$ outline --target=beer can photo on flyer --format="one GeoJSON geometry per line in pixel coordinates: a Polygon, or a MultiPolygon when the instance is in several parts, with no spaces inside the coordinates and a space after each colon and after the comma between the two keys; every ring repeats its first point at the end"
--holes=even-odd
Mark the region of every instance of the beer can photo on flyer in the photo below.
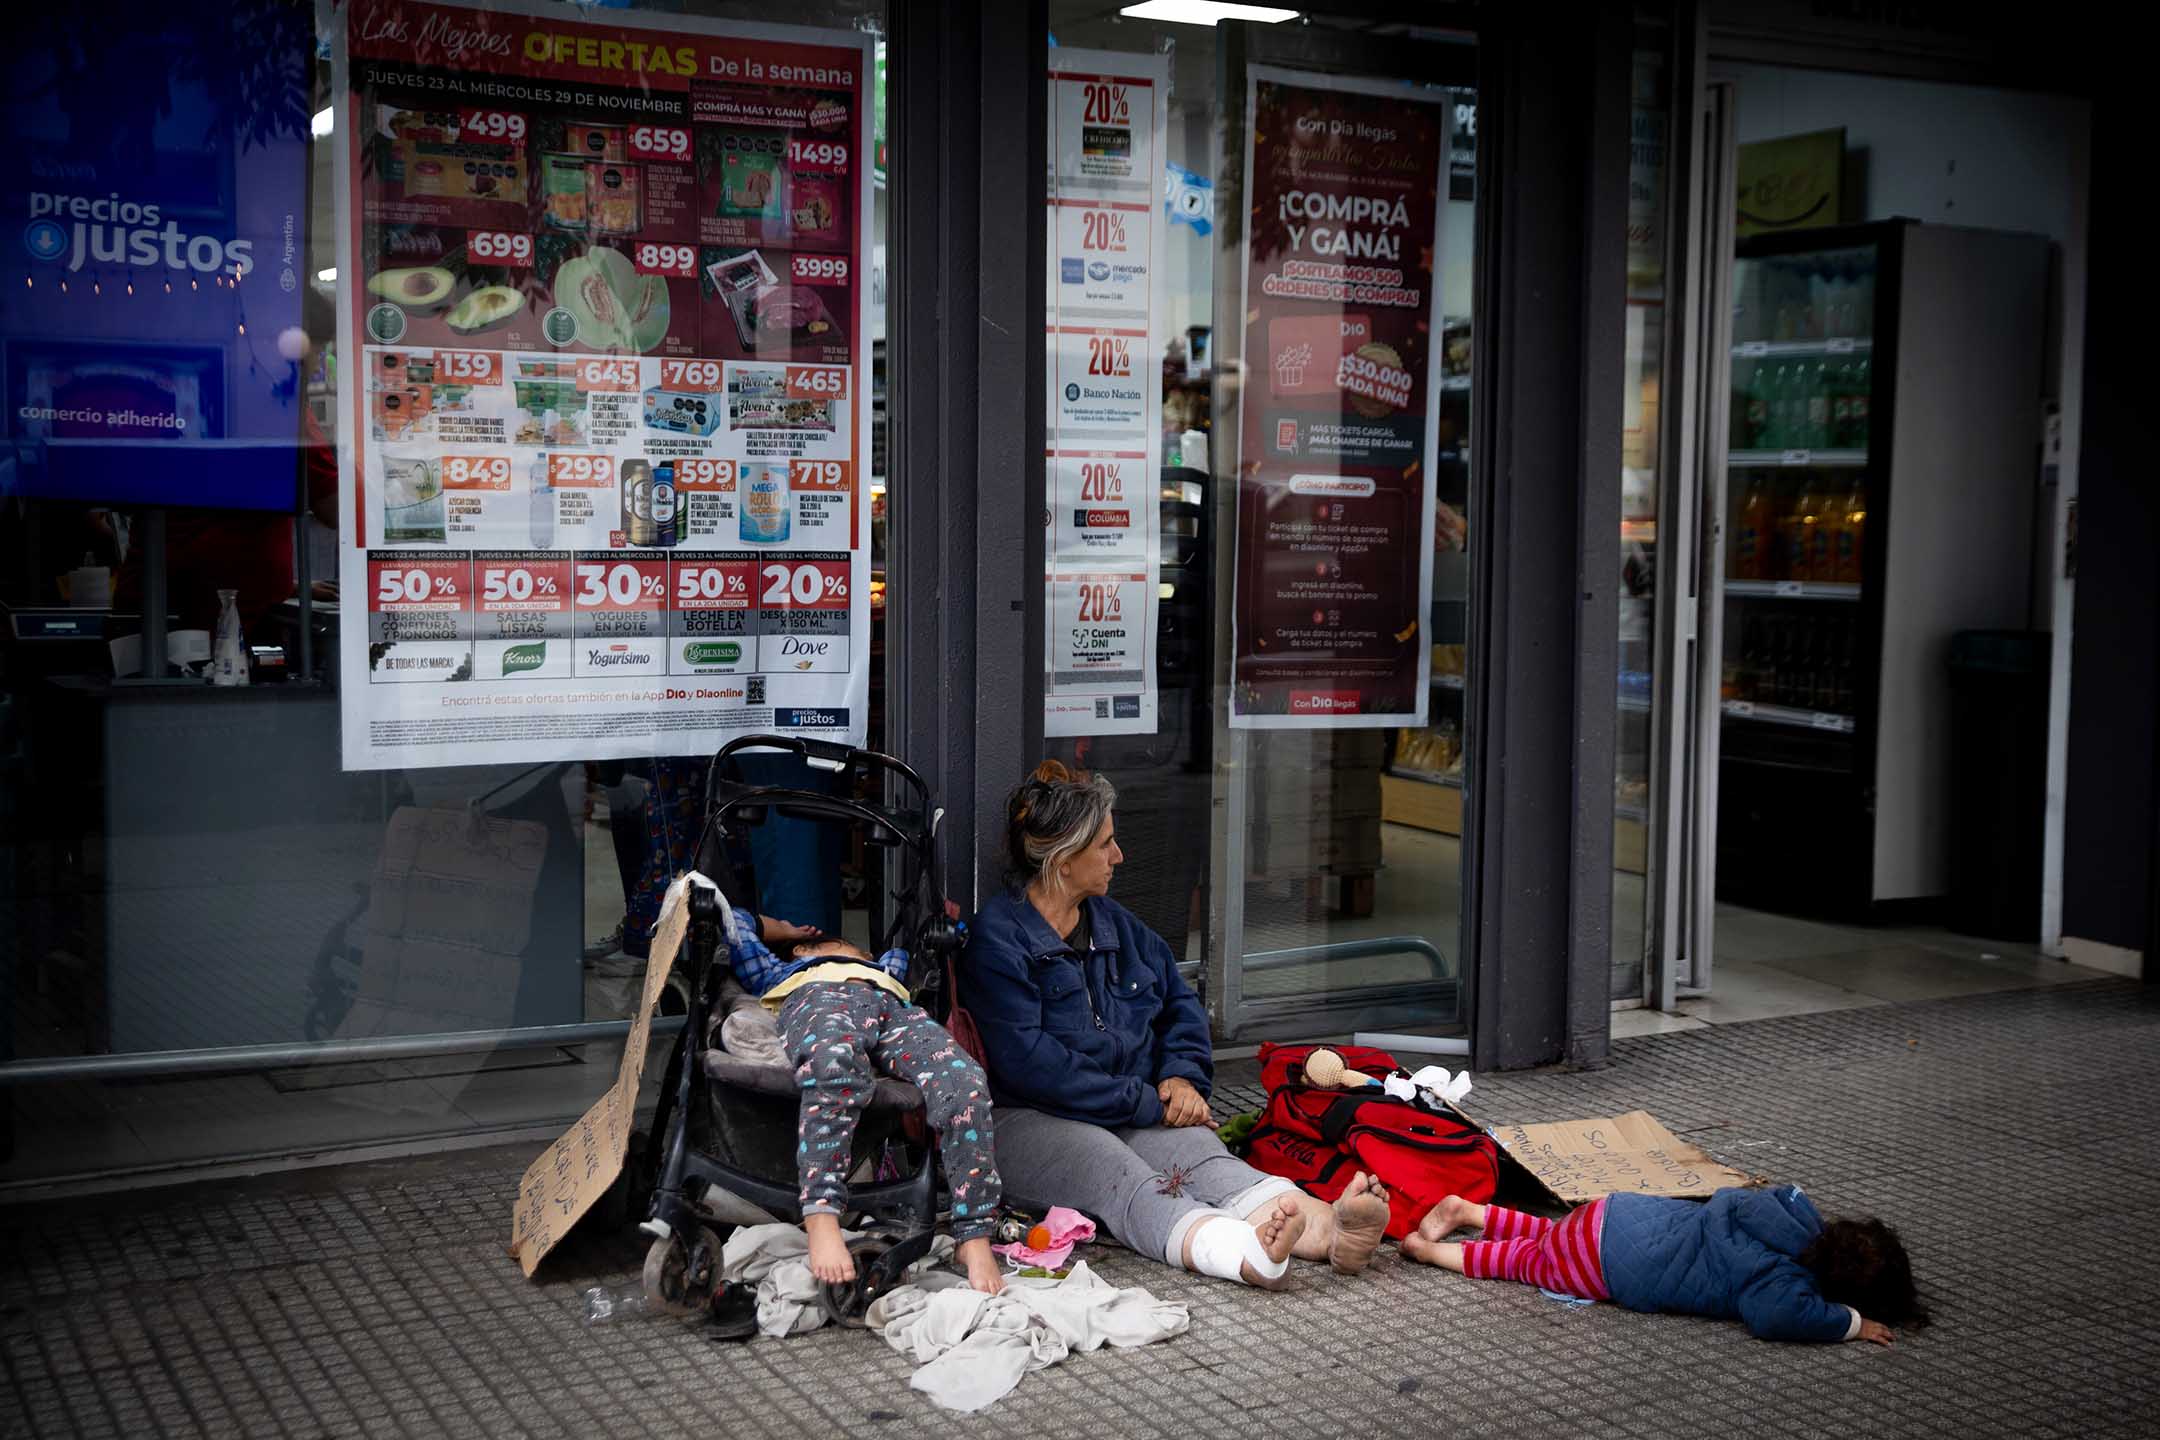
{"type": "Polygon", "coordinates": [[[651,463],[639,457],[623,461],[621,468],[622,528],[626,544],[634,548],[653,548],[659,543],[659,532],[654,513],[654,478],[651,463]]]}

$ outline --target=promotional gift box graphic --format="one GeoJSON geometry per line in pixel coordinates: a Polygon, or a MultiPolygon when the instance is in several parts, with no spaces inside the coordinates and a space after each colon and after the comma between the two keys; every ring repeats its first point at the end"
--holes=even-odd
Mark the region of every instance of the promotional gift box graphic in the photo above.
{"type": "Polygon", "coordinates": [[[358,0],[344,8],[333,57],[339,207],[340,339],[357,375],[341,435],[341,578],[368,618],[345,629],[344,747],[348,768],[527,762],[666,754],[673,734],[704,751],[735,733],[787,731],[861,743],[868,701],[867,354],[862,260],[868,254],[871,39],[861,34],[639,14],[574,14],[531,0],[358,0]]]}

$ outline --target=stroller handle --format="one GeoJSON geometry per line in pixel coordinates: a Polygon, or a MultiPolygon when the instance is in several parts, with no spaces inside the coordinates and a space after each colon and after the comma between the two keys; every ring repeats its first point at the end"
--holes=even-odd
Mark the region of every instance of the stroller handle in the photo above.
{"type": "Polygon", "coordinates": [[[912,787],[920,804],[927,808],[929,793],[927,783],[913,768],[895,756],[834,742],[801,737],[765,734],[740,737],[724,746],[716,756],[716,770],[738,752],[749,750],[777,750],[793,754],[815,767],[844,773],[858,766],[895,775],[912,787]]]}

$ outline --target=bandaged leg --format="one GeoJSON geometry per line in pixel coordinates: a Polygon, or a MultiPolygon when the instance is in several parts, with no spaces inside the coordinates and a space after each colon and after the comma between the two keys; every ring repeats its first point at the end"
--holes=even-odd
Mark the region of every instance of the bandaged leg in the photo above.
{"type": "Polygon", "coordinates": [[[1271,1256],[1258,1231],[1248,1223],[1223,1215],[1206,1218],[1192,1228],[1188,1243],[1188,1266],[1197,1273],[1277,1289],[1287,1273],[1289,1245],[1282,1245],[1282,1257],[1271,1256]]]}

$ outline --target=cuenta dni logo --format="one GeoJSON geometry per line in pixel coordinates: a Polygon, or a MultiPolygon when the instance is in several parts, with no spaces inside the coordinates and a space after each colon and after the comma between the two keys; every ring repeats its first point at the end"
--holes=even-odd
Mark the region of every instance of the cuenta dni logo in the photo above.
{"type": "Polygon", "coordinates": [[[224,272],[240,278],[255,268],[252,241],[189,233],[162,215],[160,205],[124,200],[116,191],[103,198],[52,192],[33,192],[28,196],[30,221],[24,232],[24,247],[35,262],[60,263],[72,274],[88,263],[106,263],[208,274],[224,272]]]}

